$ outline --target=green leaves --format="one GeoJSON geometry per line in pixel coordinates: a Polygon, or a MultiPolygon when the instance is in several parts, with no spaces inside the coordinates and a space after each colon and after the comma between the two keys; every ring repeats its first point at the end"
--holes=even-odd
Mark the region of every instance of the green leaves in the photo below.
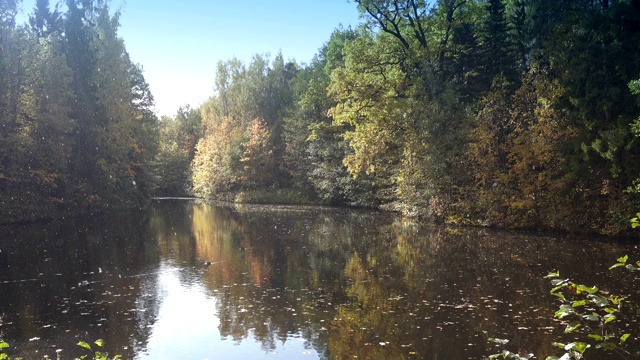
{"type": "MultiPolygon", "coordinates": [[[[113,360],[120,359],[123,357],[120,355],[116,355],[110,359],[108,353],[94,350],[89,343],[82,341],[78,341],[77,345],[90,351],[92,355],[93,360],[113,360]]],[[[105,343],[103,339],[99,339],[93,342],[98,347],[102,348],[105,343]]],[[[87,358],[86,354],[75,360],[82,360],[87,358]]]]}
{"type": "Polygon", "coordinates": [[[581,299],[583,300],[577,300],[572,302],[571,305],[571,306],[575,308],[578,307],[584,306],[588,304],[588,301],[585,299],[581,299]]]}
{"type": "MultiPolygon", "coordinates": [[[[491,355],[487,358],[492,359],[496,359],[500,358],[507,359],[526,360],[534,357],[534,355],[521,350],[517,353],[512,352],[505,349],[499,353],[491,355]]],[[[502,345],[505,345],[509,343],[509,339],[489,338],[489,341],[495,343],[502,345]]]]}
{"type": "Polygon", "coordinates": [[[553,272],[548,274],[545,278],[551,278],[551,285],[555,287],[550,290],[550,293],[564,300],[565,296],[563,294],[558,292],[560,290],[570,285],[571,284],[568,279],[556,279],[558,278],[555,278],[559,276],[559,272],[555,272],[554,274],[553,272]]]}
{"type": "Polygon", "coordinates": [[[610,303],[608,300],[600,296],[599,296],[591,294],[587,296],[590,300],[593,303],[597,306],[600,307],[604,307],[609,305],[610,303]]]}
{"type": "Polygon", "coordinates": [[[588,334],[588,338],[593,339],[600,342],[604,341],[604,339],[601,335],[595,334],[588,334]]]}
{"type": "MultiPolygon", "coordinates": [[[[566,309],[561,308],[560,310],[556,312],[556,317],[562,318],[573,313],[570,307],[575,308],[585,306],[590,303],[596,304],[597,306],[602,307],[609,305],[609,301],[606,299],[599,296],[595,295],[599,290],[596,286],[591,287],[584,285],[574,283],[566,279],[552,279],[550,283],[554,286],[550,291],[551,294],[559,298],[563,301],[567,301],[565,294],[561,293],[560,290],[567,288],[570,294],[579,295],[583,293],[588,293],[588,299],[582,299],[573,301],[569,304],[572,306],[564,305],[566,309]]],[[[553,277],[557,276],[557,273],[552,273],[553,277]]],[[[545,278],[550,278],[548,274],[545,278]]]]}
{"type": "MultiPolygon", "coordinates": [[[[122,355],[116,355],[110,359],[109,353],[105,353],[98,351],[94,351],[92,347],[87,342],[83,341],[79,341],[76,345],[80,346],[80,347],[90,351],[92,355],[91,359],[96,360],[111,360],[122,359],[122,355]]],[[[99,339],[93,342],[96,346],[100,347],[104,347],[104,340],[99,339]]],[[[11,358],[6,353],[2,352],[0,355],[0,360],[10,360],[11,358]]],[[[9,347],[9,344],[5,342],[0,342],[0,351],[9,347]]],[[[80,360],[87,359],[87,355],[83,355],[78,358],[74,360],[80,360]]],[[[46,355],[45,358],[49,358],[46,355]]],[[[20,359],[15,360],[21,360],[20,359]]]]}
{"type": "Polygon", "coordinates": [[[609,323],[615,320],[616,320],[616,316],[612,314],[608,314],[603,317],[604,323],[605,324],[609,323]]]}
{"type": "Polygon", "coordinates": [[[414,114],[418,105],[412,98],[411,88],[408,76],[403,72],[399,64],[403,61],[399,52],[388,51],[397,46],[386,37],[367,36],[356,40],[348,45],[345,49],[346,58],[344,67],[336,69],[332,74],[328,92],[336,104],[329,112],[336,125],[350,125],[351,129],[344,134],[354,152],[343,160],[350,173],[356,176],[362,173],[370,174],[388,169],[398,162],[398,153],[391,150],[408,145],[406,133],[417,119],[414,114]]]}
{"type": "MultiPolygon", "coordinates": [[[[0,350],[5,349],[9,347],[9,344],[5,342],[0,342],[0,350]]],[[[0,354],[0,360],[8,359],[9,357],[9,355],[8,355],[3,352],[1,353],[0,354]]]]}
{"type": "Polygon", "coordinates": [[[561,319],[570,315],[572,315],[576,313],[573,308],[569,305],[563,304],[565,305],[561,305],[559,309],[555,312],[555,317],[561,319]]]}
{"type": "Polygon", "coordinates": [[[489,341],[492,342],[499,344],[504,345],[508,343],[509,343],[509,341],[508,339],[490,338],[489,337],[489,341]]]}
{"type": "Polygon", "coordinates": [[[640,268],[637,267],[633,265],[629,264],[628,263],[625,267],[627,270],[632,271],[639,271],[640,269],[640,268]]]}
{"type": "Polygon", "coordinates": [[[570,357],[569,353],[565,353],[562,357],[559,358],[555,356],[549,356],[545,359],[548,360],[569,360],[570,358],[570,357]]]}
{"type": "Polygon", "coordinates": [[[559,277],[559,271],[554,271],[556,272],[549,272],[548,275],[547,275],[542,278],[546,279],[559,277]]]}
{"type": "Polygon", "coordinates": [[[575,331],[583,325],[579,322],[575,322],[575,321],[567,325],[564,332],[565,334],[574,332],[575,331]]]}
{"type": "Polygon", "coordinates": [[[77,345],[84,348],[90,350],[88,351],[93,351],[93,350],[90,345],[87,342],[81,341],[77,343],[77,345]]]}
{"type": "MultiPolygon", "coordinates": [[[[575,341],[577,342],[573,342],[566,344],[561,343],[557,342],[551,344],[555,346],[568,351],[576,351],[582,354],[589,348],[592,346],[586,343],[582,342],[575,341]]],[[[561,359],[562,359],[568,354],[565,354],[561,359]]]]}
{"type": "MultiPolygon", "coordinates": [[[[626,263],[628,259],[628,255],[626,255],[617,259],[618,262],[609,268],[609,270],[611,270],[615,268],[625,266],[626,263]]],[[[635,218],[636,220],[638,219],[636,218],[635,218]]],[[[633,219],[632,222],[633,224],[633,219]]]]}
{"type": "Polygon", "coordinates": [[[574,350],[580,353],[580,354],[584,354],[587,348],[588,348],[592,346],[588,344],[583,342],[572,342],[574,343],[570,343],[565,346],[565,350],[574,350]]]}
{"type": "Polygon", "coordinates": [[[623,334],[620,338],[620,342],[621,344],[625,342],[629,338],[631,334],[627,333],[623,334]]]}
{"type": "Polygon", "coordinates": [[[594,312],[594,313],[582,315],[582,318],[588,321],[595,322],[599,322],[600,320],[600,315],[594,312]]]}
{"type": "Polygon", "coordinates": [[[635,266],[631,264],[627,264],[628,259],[628,255],[623,256],[617,259],[618,262],[610,267],[608,268],[611,270],[619,267],[623,267],[624,266],[627,270],[632,271],[640,271],[640,261],[637,261],[635,266]]]}
{"type": "MultiPolygon", "coordinates": [[[[580,334],[584,333],[584,339],[589,341],[575,341],[567,344],[558,342],[553,345],[566,351],[562,357],[549,356],[547,360],[582,358],[582,354],[589,348],[593,347],[599,349],[614,350],[623,345],[631,336],[620,322],[624,315],[622,311],[622,304],[625,298],[615,294],[611,294],[607,291],[602,291],[596,286],[589,286],[575,283],[568,279],[561,279],[558,271],[547,274],[544,278],[549,279],[552,287],[550,293],[558,298],[561,303],[554,315],[564,323],[564,334],[572,334],[579,338],[580,334]]],[[[617,259],[617,263],[609,268],[624,267],[632,271],[636,271],[636,267],[628,263],[629,257],[625,255],[617,259]]]]}
{"type": "Polygon", "coordinates": [[[552,285],[555,286],[560,286],[569,284],[569,283],[568,279],[560,280],[562,279],[553,279],[551,282],[552,285]]]}
{"type": "Polygon", "coordinates": [[[517,353],[513,353],[513,352],[507,350],[503,350],[502,352],[498,354],[494,354],[489,356],[489,359],[497,359],[501,357],[504,359],[508,359],[525,360],[532,358],[531,354],[526,354],[528,355],[523,356],[517,353]]]}
{"type": "Polygon", "coordinates": [[[577,285],[576,288],[577,293],[580,294],[581,292],[585,292],[589,294],[594,294],[598,292],[599,290],[596,286],[590,287],[583,285],[577,285]]]}
{"type": "MultiPolygon", "coordinates": [[[[9,356],[6,353],[2,352],[0,352],[0,356],[0,360],[10,360],[9,356]]],[[[0,351],[2,351],[2,349],[4,349],[9,348],[9,344],[6,342],[0,342],[0,351]]]]}

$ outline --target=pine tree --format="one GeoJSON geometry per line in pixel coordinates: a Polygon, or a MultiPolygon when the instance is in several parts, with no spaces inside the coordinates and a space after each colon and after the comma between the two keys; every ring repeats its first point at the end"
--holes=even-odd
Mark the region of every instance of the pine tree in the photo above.
{"type": "Polygon", "coordinates": [[[481,34],[481,62],[479,68],[480,76],[483,80],[485,88],[488,89],[497,75],[501,75],[511,84],[516,85],[519,77],[516,68],[515,47],[510,38],[510,25],[507,20],[505,6],[503,0],[488,0],[486,4],[487,17],[485,19],[481,34]]]}
{"type": "Polygon", "coordinates": [[[61,14],[58,10],[58,6],[51,12],[50,7],[49,0],[37,0],[33,12],[29,17],[29,23],[33,32],[35,33],[38,38],[45,38],[52,34],[61,32],[63,28],[63,22],[61,14]]]}

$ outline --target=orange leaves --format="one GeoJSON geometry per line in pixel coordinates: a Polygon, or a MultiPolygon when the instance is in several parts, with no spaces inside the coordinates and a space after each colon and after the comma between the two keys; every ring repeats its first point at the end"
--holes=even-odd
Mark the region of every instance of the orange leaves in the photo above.
{"type": "Polygon", "coordinates": [[[273,148],[270,138],[270,133],[264,120],[257,118],[250,122],[247,128],[248,139],[244,144],[244,149],[243,156],[239,161],[244,164],[242,178],[246,185],[250,187],[256,186],[259,187],[267,186],[271,182],[275,169],[275,160],[273,154],[273,148]]]}
{"type": "Polygon", "coordinates": [[[142,151],[141,147],[137,143],[133,142],[135,140],[131,139],[129,140],[132,141],[131,148],[132,152],[136,154],[140,154],[142,151]]]}
{"type": "Polygon", "coordinates": [[[239,156],[237,155],[242,137],[242,130],[237,122],[228,117],[217,118],[213,114],[211,118],[206,116],[203,120],[208,125],[206,135],[196,144],[196,152],[191,165],[193,190],[197,196],[208,198],[219,197],[236,185],[237,176],[234,172],[235,162],[239,156]]]}
{"type": "Polygon", "coordinates": [[[555,82],[550,80],[546,70],[534,65],[531,70],[524,78],[522,86],[512,95],[508,95],[499,88],[492,91],[483,101],[484,107],[479,113],[476,126],[471,135],[467,156],[474,170],[475,187],[482,207],[494,208],[494,216],[502,216],[506,213],[511,226],[533,226],[543,224],[548,227],[555,227],[563,220],[568,202],[562,194],[568,184],[563,146],[576,135],[575,129],[570,126],[565,115],[553,107],[564,90],[555,82]]]}
{"type": "Polygon", "coordinates": [[[567,174],[562,146],[575,135],[575,130],[567,123],[567,119],[553,107],[562,90],[557,83],[548,80],[548,74],[543,70],[534,67],[524,80],[524,84],[513,97],[512,117],[515,127],[507,140],[509,167],[507,178],[515,193],[510,203],[510,207],[523,211],[523,216],[535,217],[529,221],[551,223],[560,222],[558,210],[563,204],[561,193],[566,184],[563,179],[567,174]]]}

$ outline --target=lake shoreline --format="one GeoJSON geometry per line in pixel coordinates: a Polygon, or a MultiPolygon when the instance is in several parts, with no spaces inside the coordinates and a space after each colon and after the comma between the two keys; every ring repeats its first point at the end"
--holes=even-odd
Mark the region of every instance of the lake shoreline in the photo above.
{"type": "Polygon", "coordinates": [[[626,242],[632,242],[640,240],[640,232],[632,230],[630,225],[628,231],[621,234],[603,234],[596,231],[571,231],[562,229],[525,227],[507,227],[494,224],[487,225],[470,222],[455,222],[439,221],[432,219],[415,216],[408,216],[399,211],[386,209],[379,207],[373,207],[350,205],[333,205],[316,202],[309,202],[305,203],[295,202],[290,203],[284,202],[255,202],[211,199],[188,196],[159,196],[148,198],[142,206],[94,206],[84,212],[65,211],[55,215],[43,216],[31,218],[9,219],[0,219],[0,226],[46,224],[54,221],[83,218],[91,218],[115,211],[143,211],[148,208],[151,202],[164,201],[191,201],[212,204],[217,204],[237,206],[254,206],[314,208],[330,208],[381,212],[396,216],[423,225],[441,225],[466,228],[475,228],[550,236],[575,237],[587,236],[610,240],[626,242]]]}

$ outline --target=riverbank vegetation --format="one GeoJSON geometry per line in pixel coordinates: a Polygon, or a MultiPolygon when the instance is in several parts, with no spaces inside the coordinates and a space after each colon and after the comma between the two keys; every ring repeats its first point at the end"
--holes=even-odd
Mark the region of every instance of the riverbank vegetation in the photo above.
{"type": "Polygon", "coordinates": [[[153,100],[139,67],[131,62],[117,33],[118,13],[110,14],[104,1],[67,1],[63,14],[39,0],[29,25],[15,25],[15,1],[3,2],[0,12],[2,38],[0,120],[2,124],[0,193],[3,220],[26,218],[68,209],[139,204],[149,195],[176,196],[192,195],[210,199],[238,201],[302,202],[375,207],[440,222],[515,228],[532,228],[619,234],[628,230],[628,220],[639,206],[640,170],[640,84],[640,46],[640,1],[442,0],[436,2],[355,0],[364,22],[358,28],[338,28],[308,64],[286,59],[283,54],[254,56],[248,64],[234,58],[211,65],[216,74],[213,95],[198,108],[181,108],[174,117],[156,118],[152,111],[153,100]]]}

